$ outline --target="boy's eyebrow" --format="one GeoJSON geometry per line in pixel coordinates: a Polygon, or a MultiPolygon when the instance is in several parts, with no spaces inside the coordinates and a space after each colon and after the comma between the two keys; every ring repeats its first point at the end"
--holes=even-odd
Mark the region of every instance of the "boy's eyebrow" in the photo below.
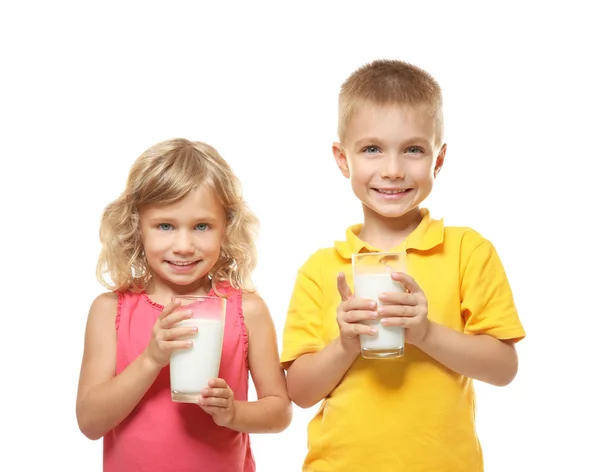
{"type": "MultiPolygon", "coordinates": [[[[427,138],[418,136],[414,137],[411,137],[402,141],[401,144],[404,146],[411,144],[420,144],[427,145],[431,142],[427,138]]],[[[384,141],[382,139],[374,137],[366,137],[360,139],[355,142],[356,146],[361,147],[370,144],[378,144],[384,141]]]]}
{"type": "Polygon", "coordinates": [[[364,137],[366,138],[362,138],[356,141],[357,144],[365,144],[368,142],[377,142],[381,141],[377,138],[375,137],[364,137]]]}
{"type": "Polygon", "coordinates": [[[378,144],[384,141],[375,137],[366,137],[360,139],[355,142],[356,147],[361,147],[367,145],[374,144],[378,144]]]}

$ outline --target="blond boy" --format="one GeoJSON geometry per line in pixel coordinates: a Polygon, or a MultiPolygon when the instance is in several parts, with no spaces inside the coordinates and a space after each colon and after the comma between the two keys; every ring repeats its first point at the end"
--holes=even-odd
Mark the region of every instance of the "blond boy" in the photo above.
{"type": "Polygon", "coordinates": [[[492,244],[471,228],[446,226],[419,206],[429,194],[446,156],[441,90],[435,79],[422,69],[404,62],[380,60],[359,68],[343,84],[339,97],[339,142],[332,144],[336,163],[362,204],[365,222],[347,228],[345,240],[314,252],[299,270],[284,329],[282,363],[286,369],[290,399],[303,408],[323,402],[308,428],[308,452],[302,470],[318,472],[482,472],[483,458],[475,427],[473,379],[500,386],[510,384],[517,372],[518,362],[514,344],[525,336],[502,263],[492,244]],[[351,256],[356,253],[406,251],[411,274],[393,273],[392,278],[407,287],[407,293],[382,293],[379,309],[374,301],[352,296],[351,256]],[[386,326],[405,326],[407,343],[403,357],[385,360],[364,359],[360,354],[359,334],[376,335],[364,321],[378,319],[386,326]]]}

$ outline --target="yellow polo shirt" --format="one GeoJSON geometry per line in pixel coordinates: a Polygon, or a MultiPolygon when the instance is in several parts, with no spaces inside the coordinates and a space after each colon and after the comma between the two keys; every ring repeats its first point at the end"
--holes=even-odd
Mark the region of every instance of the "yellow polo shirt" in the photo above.
{"type": "MultiPolygon", "coordinates": [[[[404,356],[398,359],[366,360],[359,355],[340,383],[322,403],[318,412],[308,425],[308,451],[302,471],[322,472],[483,472],[482,455],[475,428],[475,398],[472,379],[449,370],[412,345],[406,344],[404,356]]],[[[424,291],[428,301],[430,319],[460,332],[471,334],[487,334],[503,340],[521,340],[525,335],[502,264],[492,244],[470,228],[444,227],[443,220],[433,220],[426,209],[421,209],[422,221],[405,241],[410,274],[424,291]]],[[[283,335],[282,363],[292,361],[304,354],[318,351],[340,335],[335,314],[340,301],[336,285],[336,274],[343,270],[352,289],[351,255],[355,253],[379,250],[358,239],[361,224],[347,229],[346,241],[335,242],[334,247],[318,250],[300,268],[291,299],[283,335]]]]}

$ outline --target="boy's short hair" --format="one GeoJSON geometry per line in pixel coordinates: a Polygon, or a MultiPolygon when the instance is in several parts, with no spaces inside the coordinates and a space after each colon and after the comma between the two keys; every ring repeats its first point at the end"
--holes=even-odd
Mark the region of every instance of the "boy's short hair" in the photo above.
{"type": "Polygon", "coordinates": [[[338,137],[343,142],[348,124],[359,107],[366,104],[373,105],[397,105],[410,107],[424,111],[431,115],[436,120],[436,142],[441,143],[443,139],[444,126],[443,119],[443,102],[441,89],[437,81],[427,72],[416,66],[400,60],[376,60],[362,66],[350,75],[343,84],[340,91],[338,105],[338,137]]]}

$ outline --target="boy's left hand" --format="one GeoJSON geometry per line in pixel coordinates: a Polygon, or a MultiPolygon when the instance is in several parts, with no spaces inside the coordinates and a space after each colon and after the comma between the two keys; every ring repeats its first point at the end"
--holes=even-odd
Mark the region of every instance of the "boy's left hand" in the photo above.
{"type": "Polygon", "coordinates": [[[202,389],[201,394],[198,400],[198,405],[207,413],[211,415],[216,425],[227,427],[231,424],[235,415],[234,393],[223,379],[217,378],[209,380],[209,388],[202,389]]]}
{"type": "Polygon", "coordinates": [[[380,295],[380,300],[382,304],[378,310],[381,320],[382,325],[387,326],[401,326],[406,328],[406,342],[415,345],[419,345],[425,338],[427,334],[429,326],[428,313],[428,303],[423,291],[412,277],[405,273],[399,272],[395,272],[391,274],[393,280],[403,284],[407,291],[405,293],[391,292],[386,292],[380,295]]]}

